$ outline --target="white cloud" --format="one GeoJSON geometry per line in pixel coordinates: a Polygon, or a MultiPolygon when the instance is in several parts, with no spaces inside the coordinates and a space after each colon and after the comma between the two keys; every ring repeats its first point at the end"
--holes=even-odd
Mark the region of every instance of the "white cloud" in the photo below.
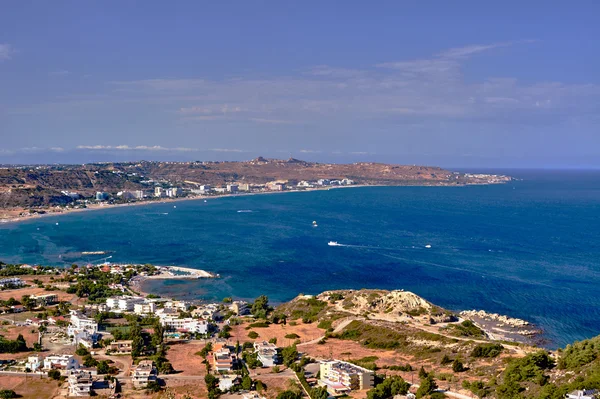
{"type": "Polygon", "coordinates": [[[293,124],[294,122],[286,120],[277,119],[261,118],[250,118],[250,120],[257,123],[270,124],[293,124]]]}
{"type": "Polygon", "coordinates": [[[228,152],[237,153],[248,152],[240,149],[235,149],[217,148],[212,148],[214,149],[210,149],[207,151],[216,152],[228,152]]]}
{"type": "Polygon", "coordinates": [[[181,147],[170,148],[159,146],[145,146],[143,145],[139,146],[117,145],[119,146],[101,145],[80,145],[75,148],[79,150],[102,151],[134,151],[163,152],[194,152],[199,150],[195,148],[191,148],[181,147]]]}
{"type": "Polygon", "coordinates": [[[9,60],[12,58],[12,54],[14,54],[14,51],[11,45],[6,43],[0,43],[0,62],[4,61],[9,60]]]}
{"type": "Polygon", "coordinates": [[[8,113],[23,112],[45,112],[49,114],[72,111],[82,112],[104,105],[128,107],[132,104],[143,107],[158,115],[162,113],[174,123],[186,124],[183,128],[190,128],[190,124],[223,124],[235,122],[236,126],[244,124],[287,125],[310,124],[318,129],[324,126],[333,127],[358,121],[383,121],[408,127],[429,118],[461,120],[506,120],[517,116],[522,120],[541,121],[542,111],[553,117],[561,113],[574,116],[592,114],[600,99],[600,86],[594,84],[530,83],[510,78],[464,79],[465,65],[472,56],[485,54],[492,49],[527,43],[532,41],[489,43],[452,48],[420,59],[402,59],[381,63],[361,70],[321,65],[294,75],[260,79],[249,77],[230,79],[149,79],[109,82],[108,91],[87,97],[61,98],[55,102],[28,107],[24,110],[7,109],[8,113]]]}

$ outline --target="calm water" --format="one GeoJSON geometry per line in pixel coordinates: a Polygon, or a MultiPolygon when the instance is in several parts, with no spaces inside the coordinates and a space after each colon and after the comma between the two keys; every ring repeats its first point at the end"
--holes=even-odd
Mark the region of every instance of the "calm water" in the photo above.
{"type": "Polygon", "coordinates": [[[111,261],[190,266],[220,273],[223,278],[209,281],[152,281],[145,287],[161,293],[189,299],[220,299],[226,296],[249,299],[265,293],[275,302],[290,300],[299,293],[314,293],[337,288],[377,288],[410,290],[441,306],[456,310],[477,308],[527,319],[541,326],[554,346],[600,334],[600,172],[557,172],[511,171],[512,175],[525,179],[506,185],[470,187],[384,187],[341,189],[318,192],[252,196],[176,203],[111,209],[53,217],[0,226],[0,259],[11,262],[53,264],[100,261],[104,256],[77,257],[76,251],[114,251],[111,261]],[[331,247],[326,244],[332,239],[347,246],[331,247]],[[312,220],[318,221],[318,228],[311,227],[312,220]]]}

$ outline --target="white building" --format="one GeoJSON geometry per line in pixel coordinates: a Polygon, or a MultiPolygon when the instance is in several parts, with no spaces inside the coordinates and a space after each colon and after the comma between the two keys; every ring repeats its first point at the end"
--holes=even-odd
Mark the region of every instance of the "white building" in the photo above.
{"type": "Polygon", "coordinates": [[[86,371],[79,371],[73,373],[69,375],[68,380],[68,396],[91,396],[92,392],[92,385],[93,381],[92,374],[86,371]]]}
{"type": "Polygon", "coordinates": [[[322,361],[320,364],[320,377],[319,384],[326,387],[330,394],[335,395],[347,394],[353,390],[360,390],[372,388],[374,385],[374,371],[347,362],[336,360],[330,361],[322,361]]]}
{"type": "Polygon", "coordinates": [[[163,189],[160,187],[155,187],[154,194],[155,197],[162,197],[163,195],[163,189]]]}
{"type": "Polygon", "coordinates": [[[75,370],[79,369],[80,366],[79,363],[75,357],[71,355],[66,354],[64,355],[50,355],[46,357],[43,361],[43,369],[48,370],[52,369],[75,370]]]}
{"type": "Polygon", "coordinates": [[[19,278],[3,278],[5,279],[0,279],[0,288],[3,288],[13,286],[19,287],[25,285],[25,282],[19,278]]]}
{"type": "Polygon", "coordinates": [[[177,310],[186,311],[190,308],[190,304],[184,301],[168,301],[164,303],[164,308],[167,309],[173,309],[177,310]]]}
{"type": "Polygon", "coordinates": [[[216,304],[208,304],[206,305],[201,305],[197,308],[192,311],[192,316],[194,317],[211,320],[216,320],[220,318],[219,306],[216,304]]]}
{"type": "Polygon", "coordinates": [[[134,313],[139,315],[150,314],[154,314],[156,310],[156,304],[152,302],[150,303],[138,303],[134,304],[134,310],[133,308],[134,313]]]}
{"type": "Polygon", "coordinates": [[[177,188],[168,188],[166,191],[166,196],[169,197],[177,197],[179,194],[179,189],[177,188]]]}
{"type": "Polygon", "coordinates": [[[112,310],[123,311],[133,311],[136,304],[140,304],[145,303],[145,299],[141,297],[122,296],[120,297],[115,297],[107,298],[106,303],[107,307],[112,310]]]}
{"type": "Polygon", "coordinates": [[[199,189],[203,191],[207,192],[211,190],[211,186],[209,185],[200,185],[199,189]]]}
{"type": "Polygon", "coordinates": [[[75,336],[79,333],[84,332],[93,335],[97,334],[98,330],[98,323],[94,320],[89,318],[83,314],[75,310],[71,310],[70,324],[68,327],[67,332],[69,336],[75,336]]]}
{"type": "Polygon", "coordinates": [[[578,390],[568,393],[566,396],[567,399],[597,399],[599,395],[598,394],[598,390],[594,389],[587,389],[589,390],[583,389],[585,390],[578,390]]]}
{"type": "Polygon", "coordinates": [[[319,179],[317,182],[317,184],[323,186],[330,185],[330,180],[328,179],[319,179]]]}
{"type": "Polygon", "coordinates": [[[248,303],[244,301],[234,301],[229,307],[231,311],[235,313],[237,315],[243,315],[248,314],[250,313],[250,309],[248,303]]]}
{"type": "Polygon", "coordinates": [[[237,193],[239,188],[238,185],[230,184],[228,185],[227,186],[227,191],[233,193],[237,193]]]}
{"type": "Polygon", "coordinates": [[[25,366],[27,368],[33,372],[35,372],[42,367],[42,360],[40,356],[36,355],[34,356],[29,356],[25,366]]]}
{"type": "Polygon", "coordinates": [[[161,318],[160,322],[167,330],[176,331],[180,331],[192,333],[206,334],[208,331],[208,325],[207,321],[203,320],[199,320],[191,318],[182,318],[182,319],[170,316],[166,316],[168,317],[161,318]]]}
{"type": "Polygon", "coordinates": [[[253,346],[256,354],[257,352],[257,359],[262,363],[263,367],[272,367],[279,363],[279,356],[278,349],[275,344],[269,343],[265,341],[260,342],[255,342],[253,346]]]}
{"type": "Polygon", "coordinates": [[[136,366],[132,372],[132,382],[135,388],[139,388],[146,387],[150,381],[156,381],[157,375],[157,371],[154,364],[151,360],[143,360],[136,366]]]}

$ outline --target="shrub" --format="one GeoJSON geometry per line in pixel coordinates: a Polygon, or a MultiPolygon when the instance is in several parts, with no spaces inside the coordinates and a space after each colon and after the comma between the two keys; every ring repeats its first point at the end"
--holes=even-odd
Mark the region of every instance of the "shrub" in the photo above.
{"type": "Polygon", "coordinates": [[[471,355],[472,357],[481,358],[492,358],[497,356],[501,353],[504,348],[501,344],[487,343],[489,344],[479,344],[472,350],[471,355]]]}
{"type": "Polygon", "coordinates": [[[254,331],[250,331],[248,334],[248,337],[252,339],[255,339],[259,337],[259,334],[258,333],[254,331]]]}

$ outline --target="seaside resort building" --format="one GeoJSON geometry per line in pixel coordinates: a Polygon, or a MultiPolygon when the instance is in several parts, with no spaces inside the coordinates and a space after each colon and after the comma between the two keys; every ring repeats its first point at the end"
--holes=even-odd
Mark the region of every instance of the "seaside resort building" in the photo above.
{"type": "Polygon", "coordinates": [[[353,390],[371,389],[374,385],[374,372],[365,368],[357,366],[351,363],[337,360],[320,362],[320,376],[319,385],[326,387],[329,393],[336,396],[346,394],[353,390]]]}

